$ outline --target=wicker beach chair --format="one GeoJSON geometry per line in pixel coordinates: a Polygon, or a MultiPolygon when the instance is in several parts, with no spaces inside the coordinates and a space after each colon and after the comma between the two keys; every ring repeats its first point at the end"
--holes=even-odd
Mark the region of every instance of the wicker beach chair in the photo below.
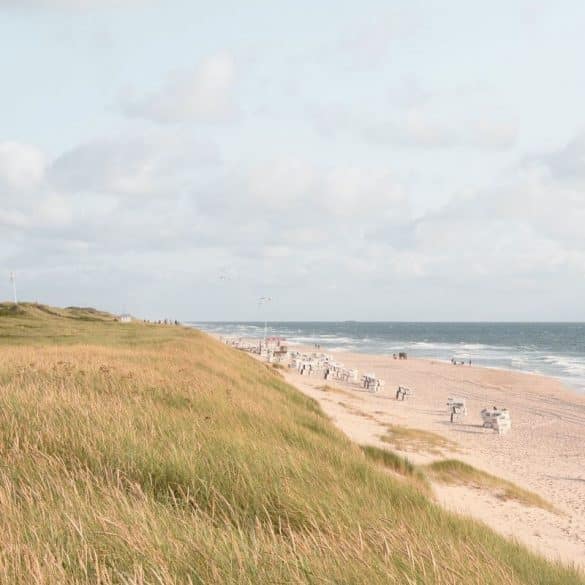
{"type": "Polygon", "coordinates": [[[511,428],[511,419],[509,411],[504,408],[498,408],[494,407],[491,409],[484,409],[481,411],[481,415],[483,422],[483,426],[486,428],[491,428],[500,434],[506,434],[511,428]]]}
{"type": "Polygon", "coordinates": [[[414,396],[414,392],[411,388],[400,386],[399,386],[396,393],[396,400],[400,400],[404,401],[406,397],[412,397],[414,396]]]}

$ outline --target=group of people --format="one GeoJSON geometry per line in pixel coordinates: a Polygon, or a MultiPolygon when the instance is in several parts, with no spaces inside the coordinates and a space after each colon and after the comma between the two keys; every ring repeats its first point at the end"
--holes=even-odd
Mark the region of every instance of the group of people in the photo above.
{"type": "MultiPolygon", "coordinates": [[[[467,361],[463,360],[459,361],[452,357],[451,362],[454,365],[465,365],[467,361]]],[[[470,358],[467,363],[470,367],[472,364],[472,362],[470,358]]]]}

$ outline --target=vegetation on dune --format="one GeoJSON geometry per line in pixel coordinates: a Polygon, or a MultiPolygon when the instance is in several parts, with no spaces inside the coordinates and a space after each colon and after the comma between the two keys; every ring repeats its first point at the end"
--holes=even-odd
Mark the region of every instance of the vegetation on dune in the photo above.
{"type": "Polygon", "coordinates": [[[456,451],[458,447],[456,443],[438,434],[428,431],[393,424],[388,426],[386,434],[381,437],[381,440],[391,445],[396,449],[400,451],[410,451],[414,452],[419,451],[435,454],[440,454],[444,451],[456,451]]]}
{"type": "Polygon", "coordinates": [[[431,494],[430,485],[423,471],[413,464],[406,458],[386,449],[381,449],[370,445],[360,447],[368,459],[382,466],[386,469],[403,477],[413,484],[427,495],[431,494]]]}
{"type": "Polygon", "coordinates": [[[440,482],[453,485],[464,485],[490,491],[503,500],[514,500],[525,505],[542,508],[551,511],[555,511],[554,507],[542,497],[511,482],[487,473],[459,460],[450,459],[434,462],[425,467],[430,478],[440,482]]]}
{"type": "Polygon", "coordinates": [[[111,316],[81,309],[41,309],[35,304],[13,308],[1,305],[0,320],[0,583],[86,584],[271,583],[382,583],[575,584],[585,582],[578,572],[544,561],[471,520],[461,519],[440,509],[416,486],[392,477],[335,429],[315,403],[285,383],[279,373],[197,331],[179,327],[115,323],[111,316]]]}
{"type": "Polygon", "coordinates": [[[323,386],[316,387],[323,392],[333,394],[343,395],[348,397],[355,398],[355,394],[346,390],[334,386],[328,385],[321,385],[323,386]]]}

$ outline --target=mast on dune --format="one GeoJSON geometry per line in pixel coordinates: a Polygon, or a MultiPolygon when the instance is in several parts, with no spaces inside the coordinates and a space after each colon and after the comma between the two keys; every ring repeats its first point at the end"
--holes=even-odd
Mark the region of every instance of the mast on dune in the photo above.
{"type": "MultiPolygon", "coordinates": [[[[266,304],[272,301],[272,297],[260,297],[259,302],[259,306],[265,305],[266,304]]],[[[267,332],[267,316],[265,311],[265,317],[264,338],[264,345],[266,348],[267,332]]]]}
{"type": "Polygon", "coordinates": [[[12,285],[14,304],[18,304],[16,288],[16,276],[14,272],[10,272],[9,278],[12,285]]]}

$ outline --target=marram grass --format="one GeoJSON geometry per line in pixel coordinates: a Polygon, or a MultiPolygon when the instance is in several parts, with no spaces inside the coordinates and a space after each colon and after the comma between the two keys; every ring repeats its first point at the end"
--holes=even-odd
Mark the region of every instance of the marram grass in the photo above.
{"type": "Polygon", "coordinates": [[[438,508],[417,487],[390,476],[332,426],[315,403],[286,384],[278,373],[196,331],[175,327],[116,323],[107,315],[79,309],[61,310],[30,305],[14,310],[11,305],[0,305],[0,583],[19,585],[236,583],[395,584],[573,584],[585,582],[578,572],[545,561],[498,536],[480,524],[454,516],[438,508]]]}
{"type": "Polygon", "coordinates": [[[487,473],[461,461],[453,459],[448,459],[434,462],[426,466],[426,471],[430,478],[442,483],[454,485],[465,485],[487,490],[492,492],[499,498],[503,500],[514,500],[524,505],[536,507],[555,512],[555,509],[552,504],[537,494],[521,487],[511,482],[487,473]]]}

